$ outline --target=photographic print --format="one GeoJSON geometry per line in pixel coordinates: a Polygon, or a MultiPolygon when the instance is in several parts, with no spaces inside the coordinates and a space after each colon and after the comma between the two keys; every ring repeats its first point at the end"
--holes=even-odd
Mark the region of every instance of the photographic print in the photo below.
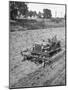
{"type": "Polygon", "coordinates": [[[34,3],[30,2],[14,1],[9,1],[9,88],[13,89],[18,88],[26,88],[41,87],[60,86],[65,86],[66,84],[66,5],[64,4],[53,4],[33,2],[34,3]]]}

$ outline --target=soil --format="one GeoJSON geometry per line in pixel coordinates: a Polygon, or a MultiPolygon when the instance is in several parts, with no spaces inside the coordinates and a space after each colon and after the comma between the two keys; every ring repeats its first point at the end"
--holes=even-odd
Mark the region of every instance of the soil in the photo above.
{"type": "Polygon", "coordinates": [[[44,41],[45,39],[45,43],[47,43],[47,39],[50,38],[51,38],[55,35],[56,35],[58,40],[61,40],[61,44],[62,48],[66,49],[65,48],[65,28],[63,27],[59,28],[61,27],[57,28],[52,28],[44,29],[34,30],[20,31],[10,32],[10,38],[9,36],[10,42],[9,40],[10,46],[10,50],[9,54],[10,58],[10,69],[9,67],[10,75],[10,88],[24,87],[28,87],[43,86],[49,86],[60,85],[64,85],[66,84],[65,79],[65,54],[61,55],[61,57],[60,58],[56,58],[56,62],[55,62],[50,65],[46,65],[45,68],[41,67],[43,65],[38,65],[34,63],[29,61],[24,61],[23,63],[23,56],[21,56],[21,51],[27,48],[31,48],[33,45],[33,44],[37,42],[37,43],[41,43],[43,39],[44,41]]]}

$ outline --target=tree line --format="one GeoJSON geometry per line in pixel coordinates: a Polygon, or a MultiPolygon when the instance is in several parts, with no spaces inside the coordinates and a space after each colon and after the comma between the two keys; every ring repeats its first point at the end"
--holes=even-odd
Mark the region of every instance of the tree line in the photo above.
{"type": "Polygon", "coordinates": [[[51,18],[52,16],[51,10],[49,9],[43,9],[43,13],[42,14],[39,10],[38,14],[36,11],[29,11],[28,8],[27,3],[23,2],[20,2],[10,1],[9,5],[10,9],[9,11],[10,15],[10,19],[15,20],[17,16],[18,16],[18,17],[22,15],[22,16],[26,17],[25,18],[29,16],[29,17],[36,16],[39,18],[51,18]]]}

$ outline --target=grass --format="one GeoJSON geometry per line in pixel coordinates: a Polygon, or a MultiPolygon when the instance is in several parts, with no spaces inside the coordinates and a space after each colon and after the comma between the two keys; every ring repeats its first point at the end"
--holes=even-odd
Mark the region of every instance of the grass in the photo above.
{"type": "MultiPolygon", "coordinates": [[[[64,45],[65,39],[65,28],[64,27],[60,28],[53,28],[43,29],[35,30],[31,30],[27,31],[29,30],[23,31],[10,32],[10,83],[11,85],[15,83],[17,83],[17,81],[25,76],[30,73],[33,72],[39,68],[39,65],[36,65],[35,63],[27,61],[23,62],[22,63],[23,58],[20,53],[20,52],[26,48],[27,48],[31,47],[33,43],[38,42],[44,39],[46,43],[47,41],[48,40],[46,39],[51,38],[55,35],[57,35],[57,39],[60,40],[61,40],[62,44],[61,42],[61,45],[64,45]]],[[[44,76],[43,74],[41,77],[44,76]]],[[[37,74],[36,72],[35,75],[37,74]]],[[[31,79],[31,76],[30,77],[31,79]]]]}
{"type": "MultiPolygon", "coordinates": [[[[42,21],[37,20],[31,21],[33,20],[26,20],[26,22],[23,27],[23,22],[22,20],[20,21],[10,21],[10,31],[13,31],[11,32],[10,33],[10,42],[9,40],[10,44],[10,84],[11,86],[19,81],[20,81],[16,86],[16,88],[18,84],[21,85],[20,88],[23,85],[25,86],[27,82],[28,83],[28,84],[27,87],[29,84],[27,81],[26,79],[28,79],[29,79],[28,82],[30,79],[31,77],[30,86],[31,84],[31,80],[32,82],[32,84],[35,85],[35,81],[34,83],[35,77],[32,77],[38,74],[40,74],[40,77],[43,77],[43,80],[44,82],[41,83],[43,84],[42,87],[44,85],[45,87],[45,84],[44,77],[46,76],[47,72],[44,74],[43,75],[44,71],[40,70],[43,72],[41,74],[40,71],[38,71],[34,73],[31,72],[34,72],[35,71],[40,67],[38,66],[32,62],[27,62],[29,61],[22,62],[23,58],[20,54],[21,50],[24,50],[24,48],[28,48],[32,46],[33,43],[38,42],[44,39],[46,43],[47,41],[47,39],[53,37],[55,35],[57,35],[58,40],[61,40],[62,44],[63,45],[64,45],[65,39],[65,30],[64,26],[65,26],[63,21],[58,23],[55,22],[50,20],[40,20],[42,21]],[[29,78],[26,78],[24,77],[28,75],[26,74],[28,74],[29,78]],[[59,27],[57,28],[52,28],[54,27],[59,27]],[[46,29],[41,29],[43,28],[48,28],[46,29]],[[26,30],[25,32],[21,32],[25,30],[26,30]],[[26,80],[22,79],[24,78],[26,80]],[[23,83],[24,81],[25,81],[25,83],[23,83]],[[31,74],[29,73],[33,73],[31,74]],[[22,83],[22,85],[20,84],[22,83]],[[62,28],[59,28],[60,27],[62,28]]],[[[63,66],[62,62],[63,64],[64,62],[62,61],[64,61],[63,59],[61,60],[62,64],[61,62],[60,64],[58,60],[57,61],[58,64],[54,67],[54,66],[52,67],[56,68],[54,71],[55,72],[58,68],[58,70],[63,67],[60,66],[63,66]],[[60,65],[61,63],[62,65],[60,65]]],[[[46,80],[47,78],[48,77],[49,79],[50,75],[49,78],[48,75],[47,74],[46,80]]],[[[53,72],[49,73],[52,74],[52,73],[54,74],[53,72]]],[[[38,77],[37,79],[39,80],[38,77]]]]}
{"type": "Polygon", "coordinates": [[[62,19],[44,19],[40,20],[28,19],[24,19],[20,20],[12,21],[10,19],[10,31],[14,32],[12,31],[18,31],[31,30],[39,29],[50,28],[63,27],[65,26],[64,19],[60,20],[62,19]],[[20,27],[21,27],[21,28],[20,29],[20,27]]]}

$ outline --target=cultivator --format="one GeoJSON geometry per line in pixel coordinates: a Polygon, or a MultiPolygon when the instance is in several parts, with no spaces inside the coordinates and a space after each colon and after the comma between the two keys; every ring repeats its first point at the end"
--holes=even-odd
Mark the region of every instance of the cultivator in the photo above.
{"type": "MultiPolygon", "coordinates": [[[[58,41],[55,35],[52,39],[48,39],[48,43],[46,45],[40,44],[35,44],[32,49],[30,52],[30,50],[26,50],[22,52],[21,53],[23,57],[24,55],[24,60],[22,61],[27,60],[32,61],[33,62],[37,64],[37,63],[42,64],[44,61],[44,67],[46,63],[47,64],[51,63],[51,60],[50,60],[52,56],[53,56],[59,52],[61,51],[61,45],[60,41],[58,41]]],[[[43,42],[44,42],[44,41],[43,40],[43,42]]]]}

